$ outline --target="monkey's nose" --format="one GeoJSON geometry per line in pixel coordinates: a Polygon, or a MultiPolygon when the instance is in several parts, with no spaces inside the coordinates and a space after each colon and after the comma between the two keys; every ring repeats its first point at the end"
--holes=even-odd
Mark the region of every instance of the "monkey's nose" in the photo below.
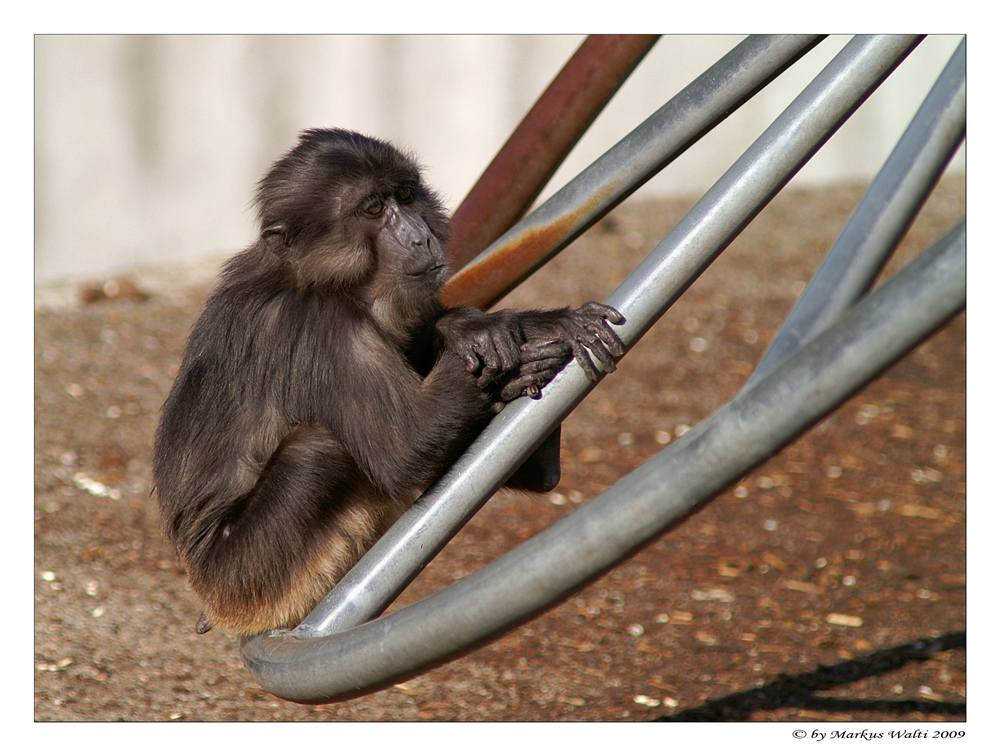
{"type": "Polygon", "coordinates": [[[436,269],[443,266],[442,261],[436,258],[431,249],[430,245],[414,240],[411,244],[411,252],[408,256],[404,266],[404,274],[411,276],[422,276],[430,273],[436,269]]]}

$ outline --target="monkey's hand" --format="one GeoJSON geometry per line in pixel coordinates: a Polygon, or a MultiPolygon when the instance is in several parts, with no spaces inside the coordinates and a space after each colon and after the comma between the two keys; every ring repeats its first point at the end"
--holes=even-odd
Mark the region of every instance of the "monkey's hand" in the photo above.
{"type": "Polygon", "coordinates": [[[505,403],[522,396],[538,398],[543,387],[548,384],[572,356],[573,352],[569,343],[563,340],[534,340],[520,346],[520,362],[516,369],[503,376],[504,383],[499,388],[500,408],[505,403]]]}
{"type": "Polygon", "coordinates": [[[521,346],[526,341],[516,315],[508,311],[487,313],[472,309],[455,309],[445,313],[436,322],[437,334],[445,348],[459,355],[464,361],[470,372],[481,371],[477,379],[478,388],[487,388],[500,377],[516,369],[522,363],[521,346]]]}
{"type": "Polygon", "coordinates": [[[621,324],[626,320],[616,309],[596,302],[588,302],[577,309],[546,313],[550,318],[532,320],[523,324],[525,333],[530,340],[549,339],[562,341],[569,347],[573,355],[590,380],[597,380],[598,372],[591,358],[590,353],[600,362],[606,372],[614,372],[615,360],[625,354],[625,346],[618,335],[608,323],[621,324]]]}

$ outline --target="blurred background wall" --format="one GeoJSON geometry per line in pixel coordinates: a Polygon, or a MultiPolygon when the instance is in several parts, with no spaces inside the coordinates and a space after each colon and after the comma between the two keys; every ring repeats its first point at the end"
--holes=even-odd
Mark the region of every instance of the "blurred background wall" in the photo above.
{"type": "MultiPolygon", "coordinates": [[[[294,144],[298,131],[315,126],[342,126],[385,138],[416,153],[450,209],[454,209],[528,109],[584,38],[577,36],[86,36],[35,37],[35,281],[40,282],[109,274],[138,267],[196,260],[240,250],[254,237],[252,191],[268,165],[294,144]]],[[[875,174],[960,40],[956,36],[930,36],[795,179],[797,185],[862,181],[875,174]]],[[[564,164],[542,199],[591,162],[741,40],[740,36],[692,36],[662,37],[564,164]]],[[[843,46],[848,37],[830,37],[641,190],[639,196],[702,192],[710,186],[843,46]]],[[[949,170],[965,171],[964,147],[949,170]]]]}

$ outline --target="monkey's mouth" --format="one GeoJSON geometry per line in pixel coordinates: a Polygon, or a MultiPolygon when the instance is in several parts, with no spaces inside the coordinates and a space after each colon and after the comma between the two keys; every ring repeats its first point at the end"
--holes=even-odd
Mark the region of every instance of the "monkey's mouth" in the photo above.
{"type": "Polygon", "coordinates": [[[406,275],[413,278],[417,278],[433,276],[437,275],[444,270],[446,266],[443,264],[436,264],[419,270],[407,271],[406,275]]]}

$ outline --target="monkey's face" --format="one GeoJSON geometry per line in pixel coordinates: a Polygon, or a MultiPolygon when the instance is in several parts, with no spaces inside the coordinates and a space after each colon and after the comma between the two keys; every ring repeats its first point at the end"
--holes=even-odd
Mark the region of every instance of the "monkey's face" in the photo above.
{"type": "Polygon", "coordinates": [[[370,289],[374,299],[392,295],[419,298],[436,295],[448,276],[443,246],[419,211],[423,205],[418,199],[418,189],[403,185],[387,197],[377,196],[366,200],[359,216],[361,224],[366,227],[368,243],[374,254],[375,270],[370,289]]]}

